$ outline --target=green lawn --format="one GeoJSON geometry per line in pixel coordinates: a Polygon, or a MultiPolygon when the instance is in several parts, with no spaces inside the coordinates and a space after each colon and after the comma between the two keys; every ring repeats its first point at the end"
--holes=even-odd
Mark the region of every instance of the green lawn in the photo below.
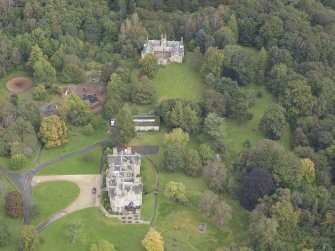
{"type": "Polygon", "coordinates": [[[80,127],[71,127],[70,134],[69,142],[66,144],[56,148],[46,149],[44,149],[41,160],[41,162],[44,162],[69,153],[83,148],[87,146],[91,145],[101,140],[107,139],[108,122],[106,120],[105,123],[101,125],[98,129],[95,129],[93,134],[88,136],[83,134],[82,132],[82,128],[80,127]]]}
{"type": "Polygon", "coordinates": [[[100,166],[101,152],[101,147],[98,148],[85,153],[74,156],[56,163],[39,172],[38,175],[64,175],[87,174],[95,174],[99,173],[100,166]]]}
{"type": "Polygon", "coordinates": [[[194,55],[190,53],[185,55],[185,62],[182,64],[169,64],[165,66],[160,67],[157,74],[154,79],[153,83],[156,88],[158,102],[161,102],[162,100],[174,98],[179,98],[198,101],[202,98],[203,89],[202,80],[200,74],[192,69],[191,66],[193,56],[194,55]]]}
{"type": "Polygon", "coordinates": [[[11,93],[7,90],[5,86],[6,82],[12,78],[20,76],[27,76],[29,75],[25,72],[20,70],[16,70],[8,74],[4,77],[0,79],[0,98],[6,96],[10,94],[11,93]]]}
{"type": "Polygon", "coordinates": [[[48,182],[39,184],[33,188],[32,196],[33,204],[38,206],[40,213],[38,217],[32,219],[32,224],[37,225],[41,223],[56,213],[65,208],[79,195],[80,191],[79,187],[75,184],[67,181],[52,181],[48,182]]]}
{"type": "Polygon", "coordinates": [[[148,193],[151,193],[156,185],[156,172],[154,168],[150,162],[143,156],[141,159],[141,178],[144,185],[144,191],[148,193]]]}
{"type": "MultiPolygon", "coordinates": [[[[2,197],[0,197],[0,220],[4,221],[7,225],[9,229],[11,235],[9,243],[4,247],[0,249],[3,251],[10,251],[17,250],[19,243],[17,236],[21,228],[22,222],[23,224],[23,218],[13,219],[9,217],[8,217],[4,209],[5,205],[5,199],[2,197]]],[[[0,180],[5,182],[6,186],[5,192],[4,195],[8,192],[16,190],[14,186],[8,181],[6,177],[0,175],[0,180]]]]}
{"type": "Polygon", "coordinates": [[[205,190],[209,190],[203,177],[191,178],[179,173],[169,173],[161,172],[160,186],[160,190],[158,202],[158,209],[155,223],[155,227],[162,233],[168,250],[173,250],[173,238],[177,238],[177,250],[214,250],[218,247],[231,244],[242,238],[241,231],[245,226],[245,212],[236,202],[226,199],[225,199],[233,208],[233,217],[228,228],[220,228],[206,219],[199,209],[198,204],[205,190]],[[189,203],[187,206],[182,206],[166,200],[163,194],[165,184],[170,180],[181,182],[186,186],[187,196],[189,203]],[[200,234],[198,231],[199,226],[202,222],[207,224],[207,230],[204,234],[200,234]]]}
{"type": "MultiPolygon", "coordinates": [[[[165,66],[160,66],[158,71],[156,75],[153,80],[153,84],[156,90],[156,96],[157,98],[155,103],[151,105],[132,105],[133,113],[145,113],[151,111],[162,101],[168,99],[173,99],[178,98],[191,100],[198,101],[202,98],[203,89],[202,80],[199,72],[194,71],[191,66],[193,55],[192,53],[187,53],[185,57],[184,63],[180,64],[169,64],[165,66]]],[[[138,68],[132,72],[132,78],[134,82],[138,73],[138,68]]]]}
{"type": "Polygon", "coordinates": [[[38,251],[60,251],[58,250],[84,251],[89,250],[91,245],[101,239],[107,240],[114,244],[117,250],[123,251],[124,250],[139,251],[144,250],[141,245],[141,241],[149,229],[149,225],[144,224],[132,225],[121,224],[119,220],[115,219],[106,218],[98,208],[87,208],[71,214],[62,218],[51,225],[40,234],[44,237],[45,241],[39,248],[38,251]],[[69,240],[65,238],[64,231],[66,224],[75,219],[79,219],[83,226],[83,231],[79,236],[75,244],[71,244],[69,240]]]}
{"type": "Polygon", "coordinates": [[[150,221],[152,218],[154,211],[154,194],[152,193],[149,194],[143,195],[142,198],[141,217],[146,221],[150,221]]]}
{"type": "MultiPolygon", "coordinates": [[[[264,86],[259,86],[254,84],[250,84],[240,89],[245,92],[250,91],[262,91],[264,97],[258,98],[255,105],[249,109],[253,114],[253,119],[249,121],[245,121],[242,126],[239,126],[237,121],[232,119],[226,119],[227,125],[227,134],[228,148],[234,152],[238,152],[242,150],[244,146],[245,141],[249,140],[252,145],[265,137],[263,133],[259,128],[259,123],[265,111],[274,101],[273,97],[271,95],[264,86]]],[[[287,125],[283,134],[283,135],[279,141],[284,147],[288,149],[290,144],[290,131],[288,125],[287,125]]]]}

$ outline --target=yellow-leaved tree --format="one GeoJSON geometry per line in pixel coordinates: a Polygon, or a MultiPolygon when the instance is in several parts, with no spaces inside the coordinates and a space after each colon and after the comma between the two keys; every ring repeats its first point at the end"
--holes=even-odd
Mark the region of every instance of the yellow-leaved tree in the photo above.
{"type": "Polygon", "coordinates": [[[68,129],[66,126],[65,122],[61,120],[61,118],[56,115],[51,115],[53,116],[44,117],[41,123],[41,124],[39,132],[39,136],[43,143],[45,143],[45,146],[48,148],[56,147],[68,142],[68,129]]]}
{"type": "Polygon", "coordinates": [[[303,158],[305,159],[301,159],[301,163],[302,163],[301,167],[302,185],[303,186],[315,185],[316,174],[315,173],[315,167],[313,161],[308,158],[303,158]]]}
{"type": "Polygon", "coordinates": [[[162,237],[160,233],[155,230],[154,228],[150,228],[144,239],[142,241],[142,246],[148,251],[164,251],[164,242],[162,237]]]}

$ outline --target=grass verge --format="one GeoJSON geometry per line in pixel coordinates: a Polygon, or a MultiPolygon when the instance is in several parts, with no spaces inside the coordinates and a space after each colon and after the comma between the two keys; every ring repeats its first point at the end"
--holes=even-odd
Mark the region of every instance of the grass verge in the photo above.
{"type": "Polygon", "coordinates": [[[88,174],[95,174],[99,173],[100,166],[101,152],[100,146],[99,148],[80,154],[58,162],[44,169],[37,174],[40,175],[67,175],[88,174]]]}
{"type": "MultiPolygon", "coordinates": [[[[0,220],[4,221],[7,226],[8,226],[9,230],[11,236],[9,242],[6,246],[1,248],[2,251],[10,251],[17,250],[18,244],[19,246],[19,241],[17,237],[20,230],[23,222],[22,218],[15,219],[8,217],[5,211],[5,198],[0,196],[0,209],[1,207],[0,214],[0,220]]],[[[12,183],[4,176],[0,174],[0,182],[4,182],[5,186],[3,193],[4,196],[8,192],[16,190],[12,183]]]]}
{"type": "Polygon", "coordinates": [[[80,191],[79,187],[75,184],[67,181],[52,181],[39,184],[33,188],[32,196],[33,204],[39,207],[40,213],[37,217],[32,219],[32,224],[37,225],[41,223],[59,211],[65,208],[79,195],[80,191]]]}
{"type": "Polygon", "coordinates": [[[59,147],[48,149],[44,149],[41,160],[42,164],[44,162],[69,153],[83,148],[92,144],[96,143],[101,140],[107,139],[107,132],[108,124],[107,122],[103,124],[97,129],[95,129],[92,135],[84,135],[82,132],[83,129],[80,127],[74,127],[74,126],[70,128],[70,135],[69,142],[66,144],[59,147]]]}

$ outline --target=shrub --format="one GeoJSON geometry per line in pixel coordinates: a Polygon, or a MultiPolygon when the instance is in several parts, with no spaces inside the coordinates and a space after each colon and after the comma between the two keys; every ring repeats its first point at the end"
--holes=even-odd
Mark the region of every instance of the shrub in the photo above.
{"type": "Polygon", "coordinates": [[[252,112],[248,111],[246,113],[245,119],[248,120],[252,120],[254,115],[253,114],[252,112]]]}
{"type": "Polygon", "coordinates": [[[46,98],[47,94],[47,92],[44,86],[42,85],[38,85],[33,89],[33,93],[32,94],[34,99],[37,100],[42,100],[46,98]]]}
{"type": "Polygon", "coordinates": [[[0,223],[0,247],[2,247],[6,246],[10,238],[10,233],[8,227],[5,222],[1,220],[0,223]]]}
{"type": "Polygon", "coordinates": [[[88,136],[93,134],[94,130],[94,129],[91,123],[88,124],[83,127],[83,131],[82,131],[84,135],[88,136]]]}
{"type": "Polygon", "coordinates": [[[51,87],[51,92],[54,94],[61,96],[63,93],[63,89],[60,85],[56,84],[53,84],[51,87]]]}
{"type": "Polygon", "coordinates": [[[35,218],[39,216],[40,214],[40,209],[37,205],[33,205],[31,209],[31,210],[30,214],[32,218],[35,218]]]}
{"type": "Polygon", "coordinates": [[[187,199],[185,193],[186,193],[186,189],[184,185],[183,184],[178,182],[171,181],[166,184],[164,192],[165,197],[170,200],[183,204],[185,204],[187,203],[187,199]]]}
{"type": "Polygon", "coordinates": [[[7,193],[5,200],[6,200],[5,208],[7,215],[13,218],[17,218],[23,215],[24,209],[24,204],[22,196],[19,192],[15,191],[14,191],[7,193]]]}
{"type": "Polygon", "coordinates": [[[14,154],[11,158],[9,163],[9,167],[14,170],[22,169],[26,164],[27,163],[27,159],[26,156],[20,153],[16,154],[14,154]]]}

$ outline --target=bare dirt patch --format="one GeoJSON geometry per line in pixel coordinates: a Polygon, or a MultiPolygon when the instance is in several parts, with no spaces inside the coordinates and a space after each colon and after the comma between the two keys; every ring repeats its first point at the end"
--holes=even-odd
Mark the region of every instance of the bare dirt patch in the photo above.
{"type": "Polygon", "coordinates": [[[10,80],[6,83],[6,87],[10,92],[15,93],[21,93],[25,92],[29,90],[33,87],[33,83],[32,79],[25,77],[16,77],[10,80]]]}
{"type": "Polygon", "coordinates": [[[69,85],[64,88],[64,95],[66,95],[71,92],[73,92],[78,95],[81,99],[83,99],[88,96],[87,100],[91,103],[90,106],[92,112],[97,111],[102,109],[106,100],[107,96],[107,90],[105,86],[101,84],[76,84],[78,85],[71,84],[73,85],[69,85]]]}

